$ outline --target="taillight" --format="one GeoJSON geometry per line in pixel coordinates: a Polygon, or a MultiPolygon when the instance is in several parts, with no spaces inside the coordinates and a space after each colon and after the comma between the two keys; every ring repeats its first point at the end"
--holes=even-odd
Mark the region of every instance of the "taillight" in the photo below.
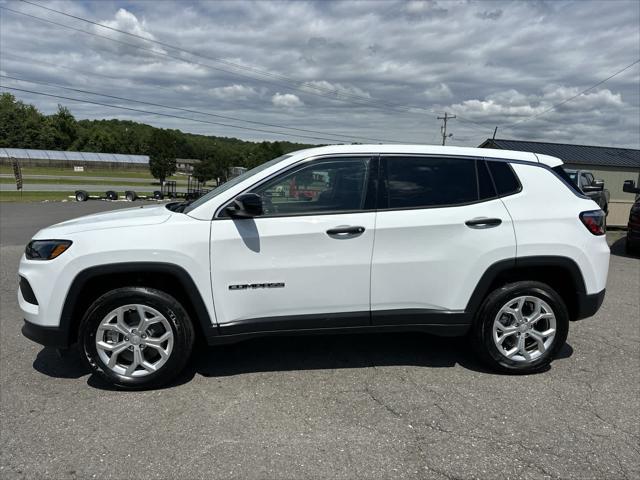
{"type": "Polygon", "coordinates": [[[587,211],[580,213],[580,219],[589,231],[594,235],[604,235],[606,232],[606,217],[605,213],[601,210],[593,210],[591,211],[587,211]]]}

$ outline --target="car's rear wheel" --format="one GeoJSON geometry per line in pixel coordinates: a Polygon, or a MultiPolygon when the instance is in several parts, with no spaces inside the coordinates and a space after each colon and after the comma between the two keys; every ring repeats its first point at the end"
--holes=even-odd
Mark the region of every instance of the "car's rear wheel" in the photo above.
{"type": "Polygon", "coordinates": [[[539,282],[523,281],[506,285],[493,291],[487,298],[481,308],[473,330],[473,341],[476,349],[483,360],[490,366],[500,371],[512,373],[532,373],[546,368],[565,342],[568,333],[569,315],[562,298],[549,286],[539,282]]]}
{"type": "Polygon", "coordinates": [[[133,389],[153,388],[158,387],[172,380],[184,367],[190,356],[194,341],[194,332],[192,323],[186,311],[179,302],[169,295],[156,289],[141,287],[127,287],[110,291],[96,300],[88,310],[80,326],[79,338],[84,358],[92,370],[109,383],[119,387],[133,389]]]}

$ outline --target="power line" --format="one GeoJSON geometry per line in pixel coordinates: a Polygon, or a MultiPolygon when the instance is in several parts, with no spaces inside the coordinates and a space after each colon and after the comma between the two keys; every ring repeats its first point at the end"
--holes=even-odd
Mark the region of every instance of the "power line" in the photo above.
{"type": "MultiPolygon", "coordinates": [[[[376,108],[383,108],[388,107],[408,112],[417,109],[433,113],[438,113],[432,109],[413,105],[405,105],[364,96],[316,85],[311,85],[307,82],[303,82],[285,75],[265,71],[251,66],[243,65],[216,57],[210,57],[164,42],[122,30],[88,19],[48,7],[26,0],[20,0],[24,3],[71,18],[78,20],[132,37],[191,55],[200,57],[238,69],[252,72],[256,74],[287,82],[287,85],[276,83],[281,86],[314,95],[341,101],[348,101],[338,97],[345,96],[359,102],[363,102],[376,108]],[[317,94],[308,91],[309,88],[325,94],[317,94]],[[379,102],[383,107],[374,103],[379,102]]],[[[486,126],[480,123],[458,115],[460,121],[473,125],[486,130],[486,126]]],[[[214,67],[210,67],[233,74],[247,77],[247,75],[214,67]]],[[[253,80],[266,81],[264,80],[249,76],[253,80]]],[[[115,41],[109,37],[98,36],[102,38],[115,41]]],[[[137,46],[124,42],[119,42],[135,47],[137,46]]],[[[180,57],[179,61],[186,61],[180,57]]],[[[202,66],[207,64],[196,63],[202,66]]],[[[89,33],[82,30],[78,30],[85,33],[89,33]]],[[[29,15],[22,12],[18,13],[29,15]]]]}
{"type": "Polygon", "coordinates": [[[0,78],[5,78],[17,81],[24,82],[58,88],[76,92],[110,98],[127,102],[131,102],[174,110],[226,119],[264,126],[279,128],[309,133],[313,133],[325,135],[332,135],[336,137],[343,137],[352,140],[357,139],[368,140],[376,142],[384,141],[390,143],[396,143],[396,141],[390,140],[383,140],[354,135],[346,135],[292,127],[288,127],[276,124],[247,120],[229,116],[168,105],[138,100],[81,89],[61,85],[43,81],[32,80],[6,75],[0,74],[0,78]]]}
{"type": "MultiPolygon", "coordinates": [[[[14,59],[23,64],[29,64],[35,67],[40,67],[44,64],[57,69],[62,69],[81,74],[85,76],[94,77],[99,77],[114,81],[112,80],[120,81],[124,79],[135,82],[129,78],[84,71],[66,66],[59,63],[48,62],[40,59],[29,58],[17,55],[0,49],[0,58],[7,57],[14,59]]],[[[157,85],[143,87],[146,89],[157,89],[164,90],[169,92],[176,93],[176,89],[157,85]]]]}
{"type": "Polygon", "coordinates": [[[512,123],[503,125],[502,127],[511,127],[524,122],[532,120],[545,114],[555,109],[560,106],[565,104],[577,98],[587,92],[595,88],[627,70],[640,62],[640,58],[625,67],[606,78],[574,95],[558,103],[553,105],[547,109],[539,113],[512,123]]]}
{"type": "MultiPolygon", "coordinates": [[[[396,113],[398,111],[411,112],[412,107],[405,106],[391,107],[375,104],[376,100],[368,97],[354,98],[351,99],[338,96],[331,96],[319,92],[309,91],[310,84],[305,83],[302,87],[295,85],[290,85],[281,82],[259,78],[240,72],[236,72],[232,71],[205,63],[187,59],[156,50],[109,37],[101,35],[30,14],[12,9],[0,5],[0,9],[8,11],[15,14],[31,18],[40,22],[47,23],[88,35],[110,41],[136,49],[148,52],[154,55],[173,59],[181,62],[195,65],[226,73],[233,75],[240,76],[265,83],[278,85],[283,88],[291,90],[296,90],[305,94],[352,104],[363,106],[368,106],[385,110],[393,109],[396,113]]],[[[339,92],[341,96],[345,92],[339,92]]]]}
{"type": "Polygon", "coordinates": [[[429,110],[423,107],[411,105],[405,105],[394,102],[390,102],[365,96],[320,86],[321,85],[310,85],[309,82],[303,82],[292,77],[277,73],[270,72],[248,65],[244,65],[217,57],[211,57],[164,42],[133,33],[122,30],[82,17],[74,15],[27,0],[20,0],[24,3],[71,18],[78,20],[106,29],[161,46],[219,63],[241,70],[249,71],[255,74],[277,79],[283,81],[290,82],[296,90],[301,83],[304,88],[315,90],[333,95],[343,95],[361,101],[371,102],[374,101],[393,108],[399,108],[429,110]]]}
{"type": "Polygon", "coordinates": [[[69,97],[13,87],[0,85],[1,88],[44,96],[72,101],[89,104],[102,106],[119,109],[135,112],[185,120],[201,123],[227,127],[273,134],[285,136],[318,140],[322,140],[339,143],[344,141],[333,138],[319,137],[315,137],[303,135],[293,135],[285,133],[262,129],[241,126],[192,118],[159,112],[154,112],[145,110],[93,101],[69,97]]]}

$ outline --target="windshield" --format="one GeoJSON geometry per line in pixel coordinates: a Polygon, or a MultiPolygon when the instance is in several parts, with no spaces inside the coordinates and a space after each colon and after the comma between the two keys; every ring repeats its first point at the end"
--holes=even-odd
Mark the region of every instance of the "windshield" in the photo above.
{"type": "Polygon", "coordinates": [[[290,154],[286,154],[268,161],[252,169],[247,171],[215,188],[186,207],[183,211],[183,213],[187,213],[200,206],[220,194],[226,191],[250,177],[292,156],[290,154]]]}

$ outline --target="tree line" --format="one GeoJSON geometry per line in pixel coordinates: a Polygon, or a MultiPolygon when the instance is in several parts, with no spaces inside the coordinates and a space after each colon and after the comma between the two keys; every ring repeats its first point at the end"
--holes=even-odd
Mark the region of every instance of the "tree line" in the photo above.
{"type": "Polygon", "coordinates": [[[213,179],[227,180],[230,168],[237,166],[251,168],[280,155],[311,146],[283,141],[269,142],[250,142],[231,137],[219,137],[193,134],[174,129],[163,129],[133,121],[112,119],[108,120],[76,120],[67,107],[59,105],[56,113],[49,115],[42,114],[35,106],[24,103],[8,93],[1,93],[0,98],[0,147],[76,151],[146,155],[150,157],[150,173],[162,182],[176,171],[176,158],[201,160],[195,166],[194,176],[203,182],[213,179]]]}

